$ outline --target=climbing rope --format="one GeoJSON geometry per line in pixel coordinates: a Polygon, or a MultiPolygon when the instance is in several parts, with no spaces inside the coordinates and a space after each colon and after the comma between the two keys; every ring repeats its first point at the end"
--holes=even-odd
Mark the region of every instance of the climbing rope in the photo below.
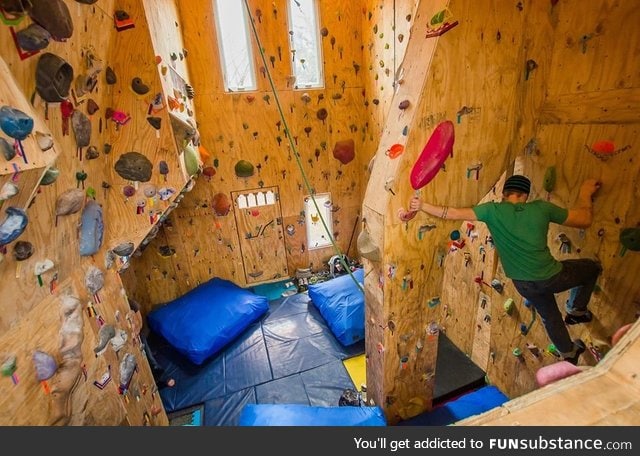
{"type": "Polygon", "coordinates": [[[337,255],[340,262],[356,284],[360,290],[364,293],[364,289],[352,273],[350,266],[346,263],[344,255],[335,241],[333,236],[328,227],[317,202],[314,195],[314,191],[309,181],[305,172],[294,140],[285,118],[275,85],[272,78],[262,44],[257,31],[254,18],[249,8],[248,0],[243,1],[249,17],[252,30],[260,55],[267,78],[269,82],[276,106],[288,141],[304,183],[304,185],[308,192],[318,213],[319,217],[326,232],[333,248],[337,255]]]}

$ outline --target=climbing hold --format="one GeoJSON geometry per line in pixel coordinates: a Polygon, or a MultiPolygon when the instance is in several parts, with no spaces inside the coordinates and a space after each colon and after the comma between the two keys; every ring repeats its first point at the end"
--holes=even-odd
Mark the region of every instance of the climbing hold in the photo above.
{"type": "Polygon", "coordinates": [[[86,158],[89,160],[95,159],[98,158],[100,154],[99,153],[98,149],[94,146],[92,145],[87,148],[86,154],[86,158]]]}
{"type": "Polygon", "coordinates": [[[55,213],[56,217],[62,215],[69,215],[78,212],[82,207],[85,197],[84,192],[80,189],[76,188],[72,188],[59,195],[56,201],[56,208],[55,213]]]}
{"type": "Polygon", "coordinates": [[[4,133],[13,138],[20,141],[25,139],[32,131],[34,123],[33,119],[20,110],[5,105],[0,108],[0,127],[4,133]]]}
{"type": "Polygon", "coordinates": [[[0,151],[5,159],[8,161],[12,160],[15,156],[16,155],[16,151],[14,147],[3,137],[0,137],[0,151]]]}
{"type": "Polygon", "coordinates": [[[162,118],[160,117],[147,117],[147,120],[151,126],[157,130],[158,130],[161,128],[161,124],[162,118]]]}
{"type": "Polygon", "coordinates": [[[2,206],[3,202],[9,199],[18,194],[19,190],[18,186],[12,182],[8,181],[0,188],[0,207],[2,206]]]}
{"type": "Polygon", "coordinates": [[[107,345],[112,338],[115,337],[115,327],[110,324],[106,324],[101,326],[99,330],[98,337],[98,342],[94,349],[94,353],[99,356],[106,349],[107,345]]]}
{"type": "Polygon", "coordinates": [[[389,158],[394,159],[401,155],[403,153],[404,149],[404,145],[400,144],[393,144],[385,153],[389,158]]]}
{"type": "Polygon", "coordinates": [[[627,250],[640,251],[640,228],[626,228],[621,231],[619,238],[622,245],[620,256],[623,256],[627,250]]]}
{"type": "Polygon", "coordinates": [[[23,209],[11,206],[6,209],[7,216],[0,224],[0,246],[8,244],[17,238],[22,234],[28,223],[28,217],[26,213],[23,209]]]}
{"type": "Polygon", "coordinates": [[[544,178],[543,185],[544,190],[551,194],[555,186],[556,182],[556,169],[553,165],[546,170],[544,178]]]}
{"type": "Polygon", "coordinates": [[[249,162],[245,160],[239,160],[236,164],[234,168],[236,176],[245,178],[254,175],[254,166],[249,162]]]}
{"type": "Polygon", "coordinates": [[[17,241],[14,246],[13,253],[14,258],[18,261],[23,261],[31,257],[34,251],[34,248],[31,242],[25,241],[17,241]]]}
{"type": "Polygon", "coordinates": [[[130,381],[137,366],[137,362],[135,356],[130,353],[126,353],[123,358],[120,364],[120,381],[119,390],[122,394],[128,389],[130,381]]]}
{"type": "Polygon", "coordinates": [[[123,194],[128,198],[134,196],[136,192],[136,190],[133,186],[129,185],[127,185],[123,187],[123,194]]]}
{"type": "Polygon", "coordinates": [[[109,66],[108,65],[105,71],[105,79],[107,83],[107,84],[112,85],[116,83],[117,81],[117,77],[114,70],[109,66]]]}
{"type": "Polygon", "coordinates": [[[115,164],[115,171],[124,179],[132,181],[146,182],[150,180],[153,166],[147,157],[138,152],[128,152],[120,156],[120,157],[115,164]]]}
{"type": "Polygon", "coordinates": [[[399,103],[398,107],[400,110],[404,110],[408,108],[410,105],[410,101],[408,100],[403,100],[403,101],[399,103]]]}
{"type": "Polygon", "coordinates": [[[223,193],[218,193],[213,196],[212,203],[212,207],[216,216],[226,216],[229,212],[231,207],[231,203],[227,195],[223,193]]]}
{"type": "Polygon", "coordinates": [[[184,158],[185,168],[189,176],[194,176],[199,172],[201,163],[200,164],[199,155],[195,149],[191,144],[187,144],[183,149],[184,154],[184,158]]]}
{"type": "Polygon", "coordinates": [[[55,41],[65,41],[72,36],[74,27],[68,8],[63,0],[30,0],[31,6],[27,11],[32,20],[47,30],[55,41]]]}
{"type": "Polygon", "coordinates": [[[134,77],[131,82],[131,86],[134,92],[140,95],[143,95],[149,92],[149,87],[143,82],[141,78],[137,77],[134,77]]]}
{"type": "Polygon", "coordinates": [[[45,102],[60,102],[67,99],[74,76],[73,69],[70,64],[60,57],[51,53],[44,53],[39,59],[36,68],[36,91],[45,102]]]}
{"type": "Polygon", "coordinates": [[[207,177],[210,182],[211,178],[212,177],[216,174],[216,169],[212,166],[208,166],[203,168],[202,173],[205,177],[207,177]]]}
{"type": "Polygon", "coordinates": [[[119,31],[123,31],[135,27],[134,23],[127,12],[123,10],[116,10],[114,16],[115,28],[119,31]]]}
{"type": "Polygon", "coordinates": [[[92,99],[88,99],[87,102],[87,113],[90,115],[92,115],[99,110],[99,107],[97,103],[92,99]]]}
{"type": "Polygon", "coordinates": [[[24,51],[38,51],[46,48],[49,44],[52,37],[50,33],[44,28],[36,23],[32,23],[27,27],[17,32],[16,37],[18,44],[24,51]]]}
{"type": "Polygon", "coordinates": [[[431,181],[441,169],[447,157],[453,155],[453,146],[455,139],[455,134],[453,122],[446,120],[437,125],[415,163],[411,171],[410,178],[411,185],[414,190],[419,190],[431,181]]]}
{"type": "Polygon", "coordinates": [[[85,114],[78,110],[75,110],[71,117],[72,125],[72,129],[74,133],[77,147],[80,148],[88,146],[90,144],[92,127],[91,123],[89,119],[85,114]]]}
{"type": "Polygon", "coordinates": [[[317,112],[316,114],[318,119],[322,120],[324,122],[325,119],[327,118],[328,114],[327,110],[324,108],[320,108],[317,112]]]}
{"type": "Polygon", "coordinates": [[[504,302],[503,307],[505,311],[510,316],[515,306],[514,300],[511,298],[509,298],[504,302]]]}
{"type": "Polygon", "coordinates": [[[342,164],[347,164],[352,161],[355,157],[355,144],[353,139],[343,140],[337,141],[335,145],[333,150],[333,154],[334,158],[338,159],[342,164]]]}
{"type": "Polygon", "coordinates": [[[79,251],[81,256],[89,256],[98,252],[102,244],[104,227],[102,213],[102,206],[94,200],[88,200],[85,205],[82,213],[80,230],[79,251]]]}
{"type": "Polygon", "coordinates": [[[39,147],[43,152],[48,150],[52,148],[54,144],[53,139],[51,134],[36,131],[35,136],[39,147]]]}
{"type": "Polygon", "coordinates": [[[166,177],[169,172],[169,168],[167,162],[163,160],[161,161],[160,161],[158,165],[159,169],[159,173],[164,176],[166,181],[166,177]]]}
{"type": "Polygon", "coordinates": [[[35,350],[32,355],[32,359],[34,363],[36,372],[36,377],[38,381],[43,381],[47,380],[52,377],[55,373],[58,366],[55,360],[52,356],[45,352],[40,350],[35,350]]]}

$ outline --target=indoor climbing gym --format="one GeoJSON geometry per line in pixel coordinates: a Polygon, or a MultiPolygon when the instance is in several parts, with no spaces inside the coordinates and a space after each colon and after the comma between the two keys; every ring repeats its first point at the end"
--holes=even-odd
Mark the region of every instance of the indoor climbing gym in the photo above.
{"type": "Polygon", "coordinates": [[[640,104],[640,9],[636,0],[515,0],[0,0],[0,426],[308,427],[640,426],[640,208],[638,204],[640,104]]]}

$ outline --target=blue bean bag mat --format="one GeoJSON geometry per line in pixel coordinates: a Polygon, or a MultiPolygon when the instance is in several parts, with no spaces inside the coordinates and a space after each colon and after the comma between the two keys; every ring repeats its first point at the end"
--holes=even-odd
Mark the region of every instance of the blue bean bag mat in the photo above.
{"type": "Polygon", "coordinates": [[[367,406],[362,407],[354,406],[310,406],[299,404],[246,404],[241,411],[239,421],[239,426],[387,426],[386,418],[382,409],[378,406],[373,407],[367,406]]]}
{"type": "Polygon", "coordinates": [[[198,366],[218,352],[237,337],[251,324],[267,312],[269,308],[268,299],[242,288],[230,281],[218,278],[213,278],[172,301],[152,310],[147,317],[148,325],[155,333],[159,334],[178,351],[198,366]]]}
{"type": "MultiPolygon", "coordinates": [[[[335,337],[346,347],[364,339],[364,324],[365,318],[364,293],[349,274],[345,274],[321,283],[308,285],[308,292],[310,299],[318,309],[330,328],[335,337]]],[[[362,286],[364,281],[364,270],[360,268],[354,271],[353,275],[362,286]]]]}

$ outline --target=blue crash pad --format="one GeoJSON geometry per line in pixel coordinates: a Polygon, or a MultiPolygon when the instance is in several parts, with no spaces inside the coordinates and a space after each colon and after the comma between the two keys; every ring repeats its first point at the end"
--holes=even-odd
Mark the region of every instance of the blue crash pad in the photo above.
{"type": "Polygon", "coordinates": [[[240,413],[239,426],[386,426],[386,419],[384,413],[380,407],[333,406],[329,407],[318,407],[295,404],[246,404],[240,413]]]}
{"type": "Polygon", "coordinates": [[[353,278],[349,273],[320,283],[309,285],[308,290],[309,297],[326,321],[334,335],[343,345],[348,346],[364,339],[365,332],[364,327],[365,316],[364,293],[354,280],[354,278],[362,285],[364,281],[364,270],[360,268],[352,272],[353,278]]]}
{"type": "Polygon", "coordinates": [[[235,339],[253,323],[269,310],[269,304],[266,297],[257,295],[242,288],[230,281],[218,278],[213,278],[172,301],[151,311],[147,317],[150,328],[155,332],[161,335],[179,352],[195,364],[200,365],[235,339]]]}
{"type": "Polygon", "coordinates": [[[494,386],[485,386],[435,408],[429,412],[417,416],[408,420],[400,422],[399,425],[416,426],[445,426],[475,415],[483,413],[501,405],[510,399],[494,386]]]}

